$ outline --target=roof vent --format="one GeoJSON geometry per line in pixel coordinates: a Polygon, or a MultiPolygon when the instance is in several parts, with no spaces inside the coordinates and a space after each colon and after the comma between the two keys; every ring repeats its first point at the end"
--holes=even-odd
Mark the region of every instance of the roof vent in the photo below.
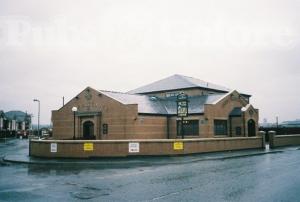
{"type": "Polygon", "coordinates": [[[157,99],[157,97],[155,96],[151,96],[150,99],[152,101],[156,101],[157,99]]]}

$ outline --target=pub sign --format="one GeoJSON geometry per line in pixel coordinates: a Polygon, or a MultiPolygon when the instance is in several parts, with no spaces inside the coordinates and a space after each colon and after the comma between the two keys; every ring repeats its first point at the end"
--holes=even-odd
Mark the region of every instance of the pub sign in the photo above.
{"type": "Polygon", "coordinates": [[[188,115],[188,96],[186,95],[187,94],[181,93],[177,96],[177,116],[180,117],[187,117],[188,115]]]}

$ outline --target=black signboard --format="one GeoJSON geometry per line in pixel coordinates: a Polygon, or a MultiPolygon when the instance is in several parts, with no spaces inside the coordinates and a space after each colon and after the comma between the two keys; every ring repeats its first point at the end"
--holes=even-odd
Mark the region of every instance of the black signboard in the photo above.
{"type": "Polygon", "coordinates": [[[185,94],[182,93],[177,96],[177,116],[180,117],[187,117],[188,115],[188,96],[185,94]]]}
{"type": "Polygon", "coordinates": [[[184,127],[183,123],[184,117],[187,117],[188,115],[188,96],[186,94],[182,93],[180,93],[177,97],[177,116],[180,117],[181,117],[181,135],[183,140],[184,138],[184,127]]]}

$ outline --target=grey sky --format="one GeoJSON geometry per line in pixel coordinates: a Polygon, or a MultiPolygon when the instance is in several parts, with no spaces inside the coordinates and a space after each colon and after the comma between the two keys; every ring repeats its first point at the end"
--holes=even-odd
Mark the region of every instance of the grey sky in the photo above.
{"type": "Polygon", "coordinates": [[[189,0],[131,1],[105,1],[79,0],[75,1],[59,0],[29,0],[25,1],[13,0],[0,0],[0,110],[25,110],[36,115],[38,106],[31,99],[36,98],[41,99],[41,123],[50,123],[51,110],[58,109],[62,103],[62,96],[69,100],[87,86],[102,89],[121,91],[127,91],[140,86],[177,73],[198,78],[244,92],[252,94],[252,104],[260,110],[260,120],[267,118],[269,122],[275,122],[275,115],[281,120],[292,120],[300,117],[300,98],[299,93],[300,79],[299,38],[300,0],[274,0],[266,1],[252,0],[240,1],[236,0],[194,1],[189,0]]]}

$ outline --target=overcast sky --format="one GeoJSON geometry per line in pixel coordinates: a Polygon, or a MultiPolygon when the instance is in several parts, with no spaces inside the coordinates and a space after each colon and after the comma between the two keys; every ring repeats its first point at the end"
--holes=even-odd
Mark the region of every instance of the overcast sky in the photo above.
{"type": "Polygon", "coordinates": [[[209,0],[114,0],[108,1],[100,0],[0,0],[0,110],[22,110],[35,115],[33,122],[36,122],[37,106],[32,100],[37,97],[41,102],[41,123],[50,123],[52,111],[62,106],[62,95],[68,101],[87,86],[99,89],[119,91],[127,91],[174,74],[181,74],[194,77],[254,95],[251,99],[253,106],[260,109],[260,123],[265,118],[270,122],[275,122],[275,117],[279,116],[280,121],[300,118],[300,56],[299,38],[300,28],[300,0],[294,0],[209,0]]]}

